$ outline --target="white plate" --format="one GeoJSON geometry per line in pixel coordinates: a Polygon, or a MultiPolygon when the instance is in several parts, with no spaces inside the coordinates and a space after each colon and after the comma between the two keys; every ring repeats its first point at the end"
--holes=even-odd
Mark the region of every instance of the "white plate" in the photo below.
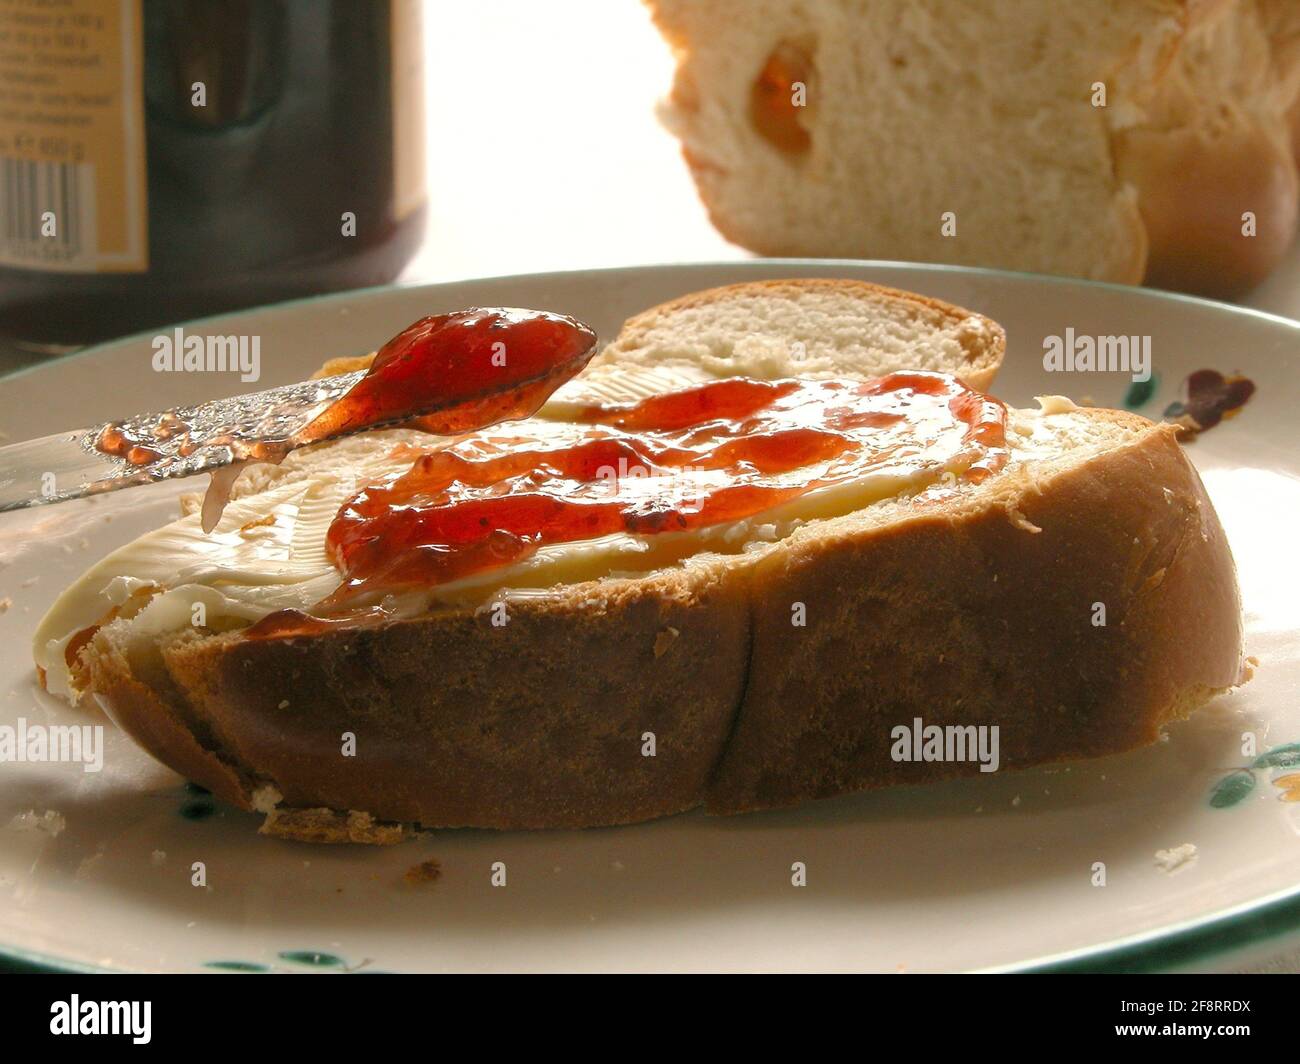
{"type": "MultiPolygon", "coordinates": [[[[1300,324],[1266,315],[1148,291],[992,272],[879,264],[762,261],[540,275],[345,294],[207,320],[190,331],[260,335],[263,379],[247,386],[230,377],[152,371],[149,336],[117,342],[0,381],[0,425],[14,441],[116,416],[301,379],[329,356],[363,353],[420,315],[473,304],[537,306],[587,318],[608,338],[627,315],[682,292],[745,279],[818,275],[862,277],[952,300],[1002,321],[1010,343],[997,394],[1021,406],[1045,392],[1122,404],[1130,381],[1121,374],[1053,375],[1042,370],[1043,337],[1062,334],[1151,335],[1159,390],[1142,411],[1158,418],[1192,370],[1240,371],[1259,385],[1245,409],[1189,446],[1234,545],[1245,601],[1248,650],[1262,661],[1255,681],[1170,731],[1167,741],[1126,757],[823,802],[787,811],[724,820],[689,815],[629,828],[543,833],[437,832],[391,849],[309,847],[257,836],[258,817],[211,805],[107,727],[104,771],[90,774],[73,764],[0,766],[0,950],[32,964],[191,971],[225,965],[261,970],[919,970],[1062,965],[1077,967],[1223,966],[1251,962],[1286,945],[1300,909],[1300,768],[1250,764],[1241,735],[1255,733],[1261,754],[1300,741],[1300,574],[1293,541],[1300,523],[1300,458],[1296,450],[1300,324]],[[441,862],[441,879],[415,888],[402,880],[405,869],[430,856],[441,862]],[[58,835],[23,827],[23,812],[53,810],[67,823],[58,835]],[[1191,842],[1197,857],[1171,873],[1153,855],[1191,842]],[[1219,782],[1234,774],[1239,801],[1212,806],[1219,782]],[[808,886],[791,886],[792,862],[806,862],[808,886]],[[492,863],[507,866],[507,886],[490,885],[492,863]],[[1107,886],[1093,886],[1093,863],[1105,862],[1107,886]],[[206,886],[192,885],[194,862],[205,865],[206,886]]],[[[37,688],[27,646],[34,625],[58,591],[97,557],[174,514],[176,489],[162,486],[0,518],[0,597],[12,600],[0,619],[0,724],[86,721],[37,688]]]]}

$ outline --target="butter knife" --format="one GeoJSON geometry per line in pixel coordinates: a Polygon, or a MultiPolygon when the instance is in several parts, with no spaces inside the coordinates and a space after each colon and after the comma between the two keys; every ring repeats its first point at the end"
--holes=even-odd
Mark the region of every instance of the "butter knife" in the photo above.
{"type": "Polygon", "coordinates": [[[260,443],[288,441],[366,375],[365,369],[160,412],[140,414],[121,420],[29,440],[0,448],[0,512],[59,502],[136,485],[214,471],[250,457],[247,449],[260,443]]]}

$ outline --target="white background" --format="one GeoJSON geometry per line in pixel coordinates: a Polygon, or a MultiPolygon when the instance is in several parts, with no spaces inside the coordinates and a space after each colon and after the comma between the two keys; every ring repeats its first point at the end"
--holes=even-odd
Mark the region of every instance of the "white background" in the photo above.
{"type": "Polygon", "coordinates": [[[672,55],[639,0],[476,0],[472,4],[431,0],[424,14],[430,220],[424,249],[403,275],[403,280],[443,280],[531,271],[740,257],[746,253],[725,241],[710,226],[674,139],[657,122],[654,106],[670,85],[672,55]]]}

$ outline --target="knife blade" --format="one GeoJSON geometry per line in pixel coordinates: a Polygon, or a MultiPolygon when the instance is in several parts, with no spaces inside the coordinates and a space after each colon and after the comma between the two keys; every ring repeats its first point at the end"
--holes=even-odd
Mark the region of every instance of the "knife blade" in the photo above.
{"type": "Polygon", "coordinates": [[[125,419],[0,447],[0,512],[47,504],[137,485],[213,471],[248,458],[245,448],[267,441],[286,442],[366,375],[365,369],[160,412],[140,414],[125,419]],[[132,462],[127,456],[106,452],[101,445],[107,431],[119,432],[134,445],[158,454],[146,464],[132,462]]]}
{"type": "MultiPolygon", "coordinates": [[[[399,424],[414,424],[426,432],[452,436],[501,422],[532,416],[553,392],[585,367],[597,350],[597,333],[579,320],[556,313],[515,308],[472,308],[421,318],[382,345],[367,368],[261,391],[129,418],[0,448],[0,512],[67,500],[135,485],[212,472],[214,489],[231,484],[245,462],[278,462],[297,447],[399,424]]],[[[203,524],[206,531],[220,514],[222,491],[209,491],[203,524]]]]}

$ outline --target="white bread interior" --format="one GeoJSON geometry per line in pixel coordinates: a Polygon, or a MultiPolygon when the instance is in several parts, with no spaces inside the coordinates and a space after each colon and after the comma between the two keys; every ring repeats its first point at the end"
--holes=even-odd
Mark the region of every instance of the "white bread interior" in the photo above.
{"type": "Polygon", "coordinates": [[[862,282],[806,279],[795,282],[772,281],[730,286],[691,294],[634,316],[595,360],[595,366],[626,367],[688,366],[717,377],[746,376],[760,379],[790,376],[863,378],[882,375],[900,368],[952,373],[977,390],[988,389],[1001,362],[1005,340],[1000,326],[986,318],[940,302],[862,282]]]}
{"type": "Polygon", "coordinates": [[[679,63],[662,119],[679,138],[704,202],[723,235],[762,254],[887,259],[980,265],[1181,288],[1221,297],[1238,293],[1264,277],[1294,235],[1297,197],[1293,131],[1300,83],[1300,6],[1287,0],[1076,0],[807,0],[648,0],[655,20],[679,63]],[[771,69],[777,96],[804,84],[804,102],[783,114],[794,138],[773,137],[754,116],[753,86],[771,69]],[[1245,211],[1256,217],[1256,235],[1242,234],[1245,211]]]}

